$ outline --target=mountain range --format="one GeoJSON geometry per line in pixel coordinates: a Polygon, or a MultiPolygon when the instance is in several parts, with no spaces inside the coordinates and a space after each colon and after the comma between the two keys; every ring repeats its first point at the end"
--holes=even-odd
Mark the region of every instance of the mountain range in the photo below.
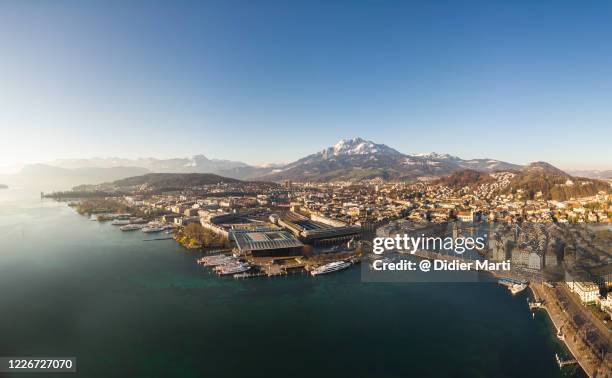
{"type": "Polygon", "coordinates": [[[486,172],[490,172],[498,170],[515,170],[521,167],[517,165],[491,159],[480,159],[466,160],[446,154],[404,154],[384,144],[379,144],[360,138],[342,139],[335,145],[286,165],[267,172],[258,172],[257,179],[274,181],[287,180],[304,180],[317,181],[352,180],[381,178],[387,180],[412,180],[424,177],[434,177],[446,175],[461,169],[471,169],[486,172]]]}
{"type": "Polygon", "coordinates": [[[352,180],[379,178],[390,180],[412,180],[421,177],[441,176],[466,168],[484,172],[519,169],[521,166],[492,159],[479,159],[465,160],[455,156],[434,153],[424,154],[404,154],[384,144],[378,144],[362,138],[342,139],[332,146],[291,163],[263,166],[259,167],[236,161],[209,159],[202,155],[198,155],[191,158],[162,159],[148,158],[137,159],[103,158],[58,160],[48,164],[67,169],[82,169],[88,167],[102,168],[123,167],[135,167],[158,173],[212,173],[227,177],[239,179],[279,181],[286,180],[309,180],[313,181],[352,180]]]}
{"type": "MultiPolygon", "coordinates": [[[[167,159],[145,158],[133,159],[111,158],[73,159],[56,160],[45,165],[25,166],[19,174],[12,176],[22,181],[42,177],[54,181],[69,182],[74,185],[81,184],[95,184],[148,173],[211,173],[226,177],[243,180],[273,181],[278,182],[285,180],[302,181],[333,181],[344,180],[353,181],[378,178],[386,180],[399,180],[410,181],[424,178],[441,177],[466,169],[487,173],[498,171],[519,171],[522,166],[493,159],[465,159],[447,154],[432,153],[424,154],[406,154],[384,144],[380,144],[361,138],[342,139],[334,145],[290,163],[262,166],[253,166],[242,162],[226,160],[210,159],[203,155],[197,155],[190,158],[177,158],[167,159]]],[[[2,180],[10,183],[11,180],[2,180]]]]}

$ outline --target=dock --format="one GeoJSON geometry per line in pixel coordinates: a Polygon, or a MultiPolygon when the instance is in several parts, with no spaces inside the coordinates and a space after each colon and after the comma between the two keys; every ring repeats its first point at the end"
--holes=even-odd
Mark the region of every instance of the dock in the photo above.
{"type": "MultiPolygon", "coordinates": [[[[581,366],[586,375],[592,378],[595,376],[595,370],[588,360],[586,359],[584,354],[579,354],[579,345],[570,338],[565,337],[564,340],[560,340],[567,348],[573,358],[565,360],[557,359],[557,362],[560,368],[570,364],[576,363],[581,366]]],[[[541,288],[536,284],[529,286],[532,292],[535,300],[544,303],[540,308],[545,310],[558,333],[563,325],[564,321],[561,317],[560,313],[554,309],[553,302],[549,302],[544,298],[548,295],[546,291],[548,285],[543,284],[541,288]]]]}
{"type": "Polygon", "coordinates": [[[544,304],[543,302],[539,301],[531,302],[529,301],[528,303],[530,310],[538,309],[543,308],[544,304]]]}
{"type": "Polygon", "coordinates": [[[254,273],[243,273],[235,274],[233,277],[236,279],[244,279],[249,278],[262,277],[267,276],[265,273],[261,272],[256,272],[254,273]]]}
{"type": "Polygon", "coordinates": [[[498,283],[505,286],[521,285],[525,285],[528,284],[528,281],[520,279],[518,279],[510,277],[503,277],[498,279],[498,283]]]}
{"type": "Polygon", "coordinates": [[[555,354],[555,357],[560,369],[568,365],[576,364],[579,362],[575,359],[562,359],[557,355],[559,354],[555,354]]]}

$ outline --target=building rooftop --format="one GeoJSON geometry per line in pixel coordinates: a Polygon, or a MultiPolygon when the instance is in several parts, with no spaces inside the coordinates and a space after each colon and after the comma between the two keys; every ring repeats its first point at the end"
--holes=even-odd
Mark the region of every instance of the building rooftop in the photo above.
{"type": "Polygon", "coordinates": [[[241,253],[242,252],[280,249],[291,248],[298,248],[304,246],[299,240],[289,233],[285,231],[256,231],[254,232],[243,232],[231,233],[241,253]]]}

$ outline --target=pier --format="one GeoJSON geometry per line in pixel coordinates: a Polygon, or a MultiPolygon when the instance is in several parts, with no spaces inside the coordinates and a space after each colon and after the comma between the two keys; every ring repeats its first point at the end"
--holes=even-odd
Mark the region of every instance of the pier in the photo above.
{"type": "Polygon", "coordinates": [[[560,369],[568,365],[576,364],[579,362],[575,359],[562,359],[557,355],[559,354],[555,354],[555,357],[560,369]]]}
{"type": "MultiPolygon", "coordinates": [[[[562,314],[558,310],[554,308],[553,303],[545,299],[550,295],[546,290],[550,290],[547,286],[534,284],[530,286],[535,301],[545,303],[540,308],[546,311],[558,334],[565,321],[562,314]]],[[[561,368],[572,363],[577,363],[589,377],[595,377],[595,368],[587,359],[585,354],[578,353],[579,349],[579,344],[570,338],[565,337],[562,341],[574,358],[566,360],[562,360],[556,355],[557,362],[561,368]]]]}
{"type": "Polygon", "coordinates": [[[498,283],[507,286],[520,285],[524,285],[528,284],[528,281],[520,279],[518,279],[510,277],[502,277],[504,278],[499,278],[498,283]]]}
{"type": "Polygon", "coordinates": [[[260,277],[264,277],[268,275],[263,272],[257,272],[253,273],[245,273],[235,274],[233,277],[236,279],[242,279],[260,277]]]}
{"type": "Polygon", "coordinates": [[[544,304],[543,302],[539,301],[531,302],[529,301],[528,303],[530,310],[538,309],[543,308],[544,304]]]}

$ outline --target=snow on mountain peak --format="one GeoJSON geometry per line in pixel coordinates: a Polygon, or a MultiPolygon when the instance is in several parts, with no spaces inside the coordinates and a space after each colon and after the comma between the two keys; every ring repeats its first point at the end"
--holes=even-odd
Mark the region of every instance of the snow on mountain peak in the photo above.
{"type": "Polygon", "coordinates": [[[343,155],[364,155],[380,153],[385,154],[400,154],[397,151],[385,145],[372,142],[359,137],[348,139],[342,139],[333,146],[323,151],[326,155],[333,154],[334,156],[343,155]]]}
{"type": "Polygon", "coordinates": [[[452,159],[457,159],[456,157],[448,154],[441,154],[434,152],[431,152],[427,153],[419,153],[411,154],[411,156],[419,157],[429,159],[437,159],[441,160],[452,159]]]}

